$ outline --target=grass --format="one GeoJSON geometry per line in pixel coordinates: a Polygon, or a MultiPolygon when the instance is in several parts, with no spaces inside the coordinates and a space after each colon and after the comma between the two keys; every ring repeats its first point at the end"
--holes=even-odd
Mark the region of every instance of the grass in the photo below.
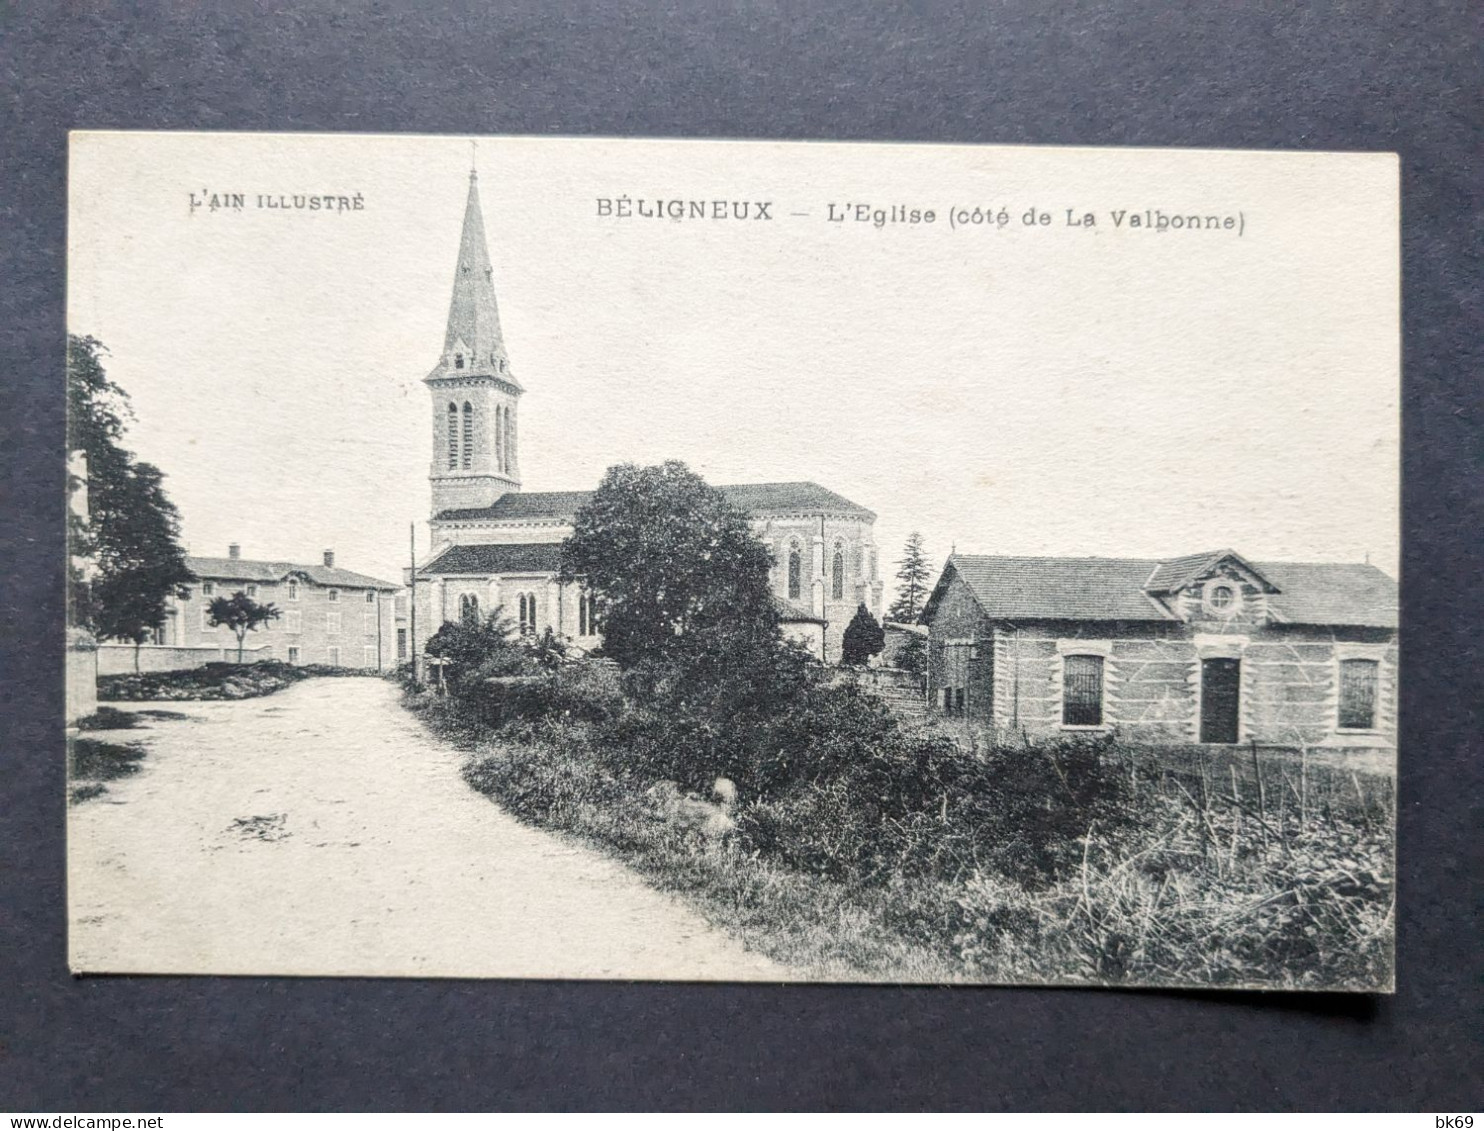
{"type": "MultiPolygon", "coordinates": [[[[718,841],[673,826],[654,812],[645,793],[652,784],[598,751],[589,725],[551,721],[494,731],[450,701],[409,698],[431,729],[467,749],[466,780],[526,822],[579,838],[619,858],[658,887],[684,895],[714,925],[810,977],[845,980],[964,981],[1380,990],[1392,979],[1394,802],[1391,775],[1344,761],[1298,752],[1110,747],[1103,770],[1119,786],[1106,828],[1095,819],[1069,837],[1062,858],[1070,863],[1039,881],[1004,867],[1000,854],[981,854],[983,828],[943,806],[917,815],[896,841],[900,854],[865,871],[831,876],[786,862],[775,839],[757,835],[779,802],[743,799],[735,811],[737,833],[718,841]]],[[[859,800],[819,782],[796,798],[815,839],[859,821],[859,800]]],[[[990,764],[993,759],[1055,759],[1054,753],[980,749],[957,756],[990,764]]],[[[1042,808],[1055,809],[1054,787],[1042,808]]]]}

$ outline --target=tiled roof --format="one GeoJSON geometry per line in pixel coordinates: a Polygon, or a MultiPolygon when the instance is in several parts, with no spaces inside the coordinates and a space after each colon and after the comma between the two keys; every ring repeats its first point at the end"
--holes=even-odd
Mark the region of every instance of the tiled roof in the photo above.
{"type": "MultiPolygon", "coordinates": [[[[960,576],[991,619],[1020,620],[1174,620],[1176,615],[1148,595],[1153,588],[1167,591],[1171,578],[1183,578],[1186,585],[1202,574],[1191,563],[1203,560],[1207,569],[1229,553],[1224,551],[1159,562],[1149,559],[1011,557],[960,555],[951,557],[923,615],[925,621],[939,601],[951,572],[960,576]]],[[[1248,564],[1274,588],[1268,595],[1268,608],[1277,621],[1294,624],[1393,627],[1397,624],[1397,585],[1375,566],[1345,563],[1253,562],[1248,564]]]]}
{"type": "Polygon", "coordinates": [[[511,492],[501,496],[495,503],[487,507],[454,509],[442,511],[435,517],[439,520],[463,521],[468,520],[570,520],[575,513],[593,494],[589,491],[566,491],[562,492],[511,492]]]}
{"type": "MultiPolygon", "coordinates": [[[[944,577],[952,570],[961,576],[987,615],[995,619],[1124,620],[1172,620],[1176,618],[1145,594],[1144,584],[1159,563],[1149,559],[953,556],[949,560],[944,577]]],[[[923,616],[934,607],[941,593],[936,589],[923,616]]]]}
{"type": "Polygon", "coordinates": [[[1152,594],[1165,594],[1177,592],[1198,578],[1203,577],[1222,560],[1230,558],[1256,575],[1259,582],[1269,581],[1259,568],[1229,549],[1220,550],[1185,556],[1160,563],[1148,580],[1144,588],[1152,594]]]}
{"type": "Polygon", "coordinates": [[[386,590],[399,589],[399,585],[341,568],[274,561],[264,561],[234,558],[204,557],[187,556],[186,565],[197,577],[210,580],[253,582],[276,582],[293,573],[325,587],[362,588],[386,590]]]}
{"type": "Polygon", "coordinates": [[[823,624],[827,622],[813,612],[811,607],[800,601],[792,601],[775,596],[774,605],[780,620],[786,623],[801,623],[805,622],[823,624]]]}
{"type": "Polygon", "coordinates": [[[1338,625],[1393,628],[1398,625],[1399,592],[1397,582],[1372,564],[1263,562],[1253,564],[1280,591],[1268,598],[1269,607],[1283,622],[1310,625],[1338,625]]]}
{"type": "Polygon", "coordinates": [[[453,546],[421,570],[419,574],[480,574],[541,573],[556,572],[559,567],[560,542],[539,543],[463,545],[453,546]]]}
{"type": "MultiPolygon", "coordinates": [[[[773,515],[800,512],[817,512],[858,515],[874,518],[874,513],[836,493],[811,482],[721,485],[719,489],[733,505],[753,515],[773,515]]],[[[446,510],[437,514],[440,521],[494,521],[549,520],[570,522],[576,512],[593,494],[589,491],[568,491],[564,492],[514,492],[506,494],[489,507],[446,510]]]]}

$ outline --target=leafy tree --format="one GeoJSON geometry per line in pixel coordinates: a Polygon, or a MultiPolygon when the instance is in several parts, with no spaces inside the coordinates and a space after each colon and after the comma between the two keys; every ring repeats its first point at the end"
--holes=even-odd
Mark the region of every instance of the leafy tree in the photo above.
{"type": "Polygon", "coordinates": [[[883,650],[885,641],[884,630],[863,602],[861,603],[845,631],[843,637],[842,660],[844,664],[855,666],[864,665],[870,658],[883,650]]]}
{"type": "Polygon", "coordinates": [[[484,620],[446,621],[428,641],[423,654],[430,659],[446,661],[444,681],[455,696],[463,695],[480,679],[500,676],[526,674],[532,665],[527,650],[515,641],[514,627],[498,606],[484,620]]]}
{"type": "Polygon", "coordinates": [[[753,534],[747,516],[677,460],[657,466],[618,465],[609,469],[593,496],[575,515],[573,534],[561,545],[561,575],[564,582],[582,581],[596,598],[604,626],[604,653],[626,669],[670,662],[687,653],[703,659],[725,640],[722,650],[776,649],[782,642],[770,581],[771,555],[753,534]]]}
{"type": "MultiPolygon", "coordinates": [[[[126,423],[132,416],[126,393],[106,376],[100,357],[104,350],[96,338],[69,336],[67,367],[68,411],[67,438],[70,451],[83,453],[87,470],[88,518],[70,517],[69,534],[73,556],[91,556],[96,568],[90,592],[75,565],[70,566],[72,621],[93,628],[100,637],[134,642],[137,669],[139,645],[164,621],[166,597],[194,579],[179,543],[180,517],[163,488],[164,474],[154,465],[137,461],[121,445],[126,423]]],[[[74,491],[83,485],[75,479],[69,485],[74,491]]]]}
{"type": "Polygon", "coordinates": [[[241,664],[246,633],[280,616],[280,611],[273,603],[261,604],[249,597],[240,590],[229,597],[221,596],[212,600],[208,606],[208,621],[211,626],[227,626],[236,636],[238,648],[237,661],[241,664]]]}
{"type": "Polygon", "coordinates": [[[920,533],[914,531],[909,536],[905,544],[896,575],[898,586],[896,599],[888,610],[888,619],[902,623],[914,623],[921,612],[930,590],[931,569],[925,555],[923,539],[920,533]]]}

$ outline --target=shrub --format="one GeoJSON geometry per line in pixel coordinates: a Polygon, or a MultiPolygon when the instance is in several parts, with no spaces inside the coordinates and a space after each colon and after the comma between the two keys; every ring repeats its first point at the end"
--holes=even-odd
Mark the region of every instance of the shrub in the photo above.
{"type": "Polygon", "coordinates": [[[462,698],[470,693],[488,679],[532,674],[537,670],[528,652],[514,641],[509,622],[498,607],[484,621],[446,621],[425,645],[424,654],[430,659],[444,661],[443,681],[452,695],[462,698]]]}
{"type": "Polygon", "coordinates": [[[860,603],[857,610],[843,634],[842,651],[842,663],[849,666],[858,666],[866,664],[872,656],[879,654],[884,649],[885,637],[883,628],[870,612],[864,603],[860,603]]]}
{"type": "Polygon", "coordinates": [[[1112,842],[1121,840],[1138,823],[1121,766],[1106,741],[1062,741],[1040,747],[994,751],[982,758],[964,752],[948,739],[908,735],[872,722],[867,712],[849,709],[849,696],[840,695],[837,716],[844,725],[807,748],[806,773],[743,813],[739,822],[748,843],[797,867],[838,877],[875,881],[892,873],[953,878],[986,866],[1030,888],[1043,887],[1071,873],[1081,863],[1086,837],[1094,830],[1112,842]]]}

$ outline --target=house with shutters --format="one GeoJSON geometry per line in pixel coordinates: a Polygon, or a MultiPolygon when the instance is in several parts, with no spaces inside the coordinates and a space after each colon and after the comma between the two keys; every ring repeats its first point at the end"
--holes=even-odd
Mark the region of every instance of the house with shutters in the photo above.
{"type": "MultiPolygon", "coordinates": [[[[558,582],[560,543],[571,533],[576,513],[592,494],[586,491],[527,491],[523,487],[519,437],[519,405],[525,391],[514,373],[501,327],[475,172],[471,172],[444,341],[435,366],[423,379],[431,395],[431,547],[414,571],[418,649],[444,622],[478,618],[499,607],[523,635],[551,633],[580,647],[593,648],[602,641],[595,599],[578,584],[558,582]]],[[[872,511],[814,482],[794,481],[724,485],[718,489],[750,518],[753,531],[772,550],[774,591],[784,632],[827,662],[839,660],[845,628],[861,603],[880,617],[883,585],[879,577],[872,511]]]]}
{"type": "Polygon", "coordinates": [[[1229,549],[1165,560],[951,555],[919,619],[928,628],[928,697],[936,712],[979,722],[1007,737],[1033,740],[1056,735],[1110,732],[1141,742],[1366,748],[1396,748],[1398,590],[1394,580],[1370,564],[1251,562],[1229,549]]]}
{"type": "Polygon", "coordinates": [[[237,659],[237,640],[228,628],[211,624],[210,605],[215,599],[241,592],[261,604],[273,604],[281,615],[246,634],[243,660],[275,659],[294,664],[323,664],[337,667],[389,670],[395,666],[398,644],[406,651],[405,630],[397,617],[396,594],[401,586],[337,566],[333,550],[325,550],[320,564],[243,558],[239,544],[232,543],[225,557],[187,556],[186,563],[197,579],[167,599],[166,619],[136,657],[133,645],[109,645],[100,655],[100,673],[132,671],[136,658],[143,670],[172,670],[237,659]]]}

